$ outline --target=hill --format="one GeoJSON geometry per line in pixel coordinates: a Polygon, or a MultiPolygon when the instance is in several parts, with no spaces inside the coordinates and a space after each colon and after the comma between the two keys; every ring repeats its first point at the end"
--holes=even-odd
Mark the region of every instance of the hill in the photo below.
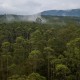
{"type": "Polygon", "coordinates": [[[49,10],[41,12],[41,15],[54,16],[71,16],[80,17],[80,9],[74,9],[70,10],[49,10]]]}

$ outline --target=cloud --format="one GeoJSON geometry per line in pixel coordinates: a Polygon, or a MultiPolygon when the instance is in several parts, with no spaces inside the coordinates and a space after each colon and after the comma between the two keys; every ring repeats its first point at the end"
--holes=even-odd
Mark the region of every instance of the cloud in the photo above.
{"type": "Polygon", "coordinates": [[[69,9],[80,8],[80,0],[0,0],[0,13],[16,14],[21,14],[28,15],[26,14],[30,15],[28,14],[34,14],[45,10],[60,9],[69,9]]]}

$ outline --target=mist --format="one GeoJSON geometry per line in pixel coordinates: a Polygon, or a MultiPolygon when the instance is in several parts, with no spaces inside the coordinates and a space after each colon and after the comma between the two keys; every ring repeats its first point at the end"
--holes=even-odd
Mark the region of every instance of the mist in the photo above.
{"type": "Polygon", "coordinates": [[[6,22],[21,21],[34,22],[40,22],[36,20],[39,19],[42,21],[39,23],[46,23],[48,21],[46,19],[42,17],[40,13],[37,14],[31,15],[11,15],[7,14],[9,15],[6,14],[5,16],[6,20],[5,18],[6,22]]]}

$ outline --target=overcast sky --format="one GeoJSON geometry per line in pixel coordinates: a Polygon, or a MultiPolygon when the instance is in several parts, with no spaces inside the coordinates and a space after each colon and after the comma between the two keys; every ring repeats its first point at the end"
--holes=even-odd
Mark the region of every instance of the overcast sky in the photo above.
{"type": "Polygon", "coordinates": [[[55,9],[59,10],[62,9],[60,10],[65,9],[73,9],[80,8],[80,0],[0,0],[0,13],[4,13],[15,14],[26,14],[24,15],[30,14],[34,14],[42,11],[49,10],[54,10],[55,9]]]}

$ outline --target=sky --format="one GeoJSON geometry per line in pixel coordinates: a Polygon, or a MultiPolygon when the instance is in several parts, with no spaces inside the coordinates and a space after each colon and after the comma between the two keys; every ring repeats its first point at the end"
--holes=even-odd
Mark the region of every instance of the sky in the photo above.
{"type": "Polygon", "coordinates": [[[28,15],[34,14],[47,10],[56,10],[54,9],[59,10],[63,10],[74,9],[78,8],[79,10],[80,6],[80,0],[0,0],[0,14],[5,13],[9,14],[13,14],[28,15]]]}

